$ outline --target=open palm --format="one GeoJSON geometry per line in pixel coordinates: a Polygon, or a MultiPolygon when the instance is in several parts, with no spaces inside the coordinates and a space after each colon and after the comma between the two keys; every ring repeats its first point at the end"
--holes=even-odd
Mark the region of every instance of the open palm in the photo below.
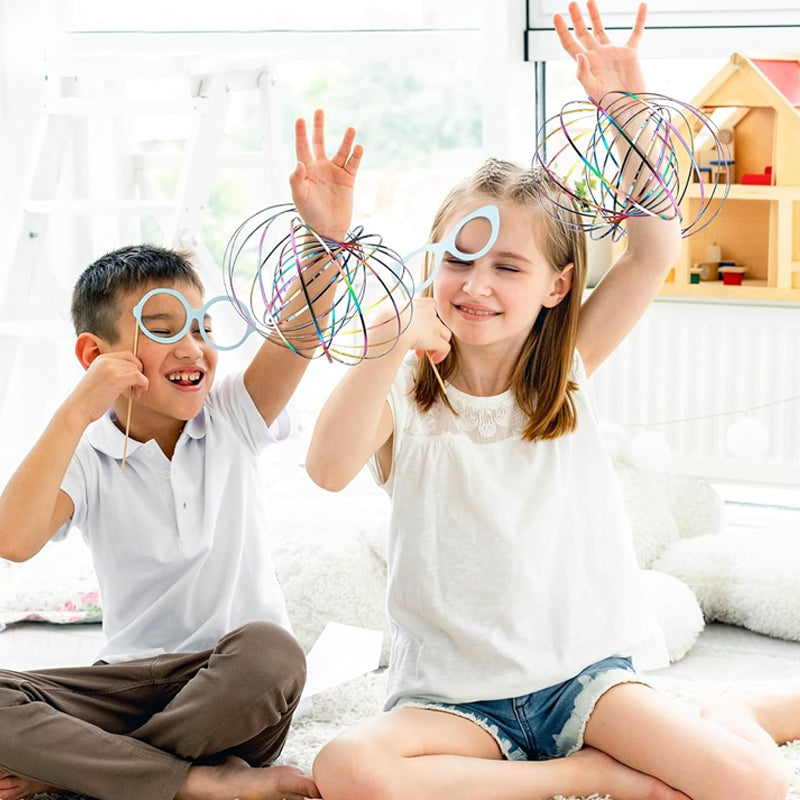
{"type": "Polygon", "coordinates": [[[644,29],[646,16],[646,5],[642,3],[638,8],[636,18],[628,40],[623,46],[614,45],[606,33],[595,0],[589,0],[587,8],[591,24],[591,31],[587,27],[577,2],[571,2],[568,8],[573,29],[573,33],[560,15],[554,16],[554,25],[563,49],[577,62],[577,76],[588,96],[599,103],[608,92],[623,91],[636,94],[645,91],[645,82],[640,67],[637,49],[644,29]]]}
{"type": "Polygon", "coordinates": [[[351,222],[353,201],[353,189],[357,172],[363,153],[363,146],[354,144],[356,132],[353,127],[348,127],[335,154],[329,159],[325,153],[324,134],[324,114],[321,109],[314,112],[311,143],[309,143],[305,120],[298,119],[295,126],[295,142],[298,164],[290,179],[293,201],[305,223],[320,235],[339,241],[344,239],[351,222]]]}

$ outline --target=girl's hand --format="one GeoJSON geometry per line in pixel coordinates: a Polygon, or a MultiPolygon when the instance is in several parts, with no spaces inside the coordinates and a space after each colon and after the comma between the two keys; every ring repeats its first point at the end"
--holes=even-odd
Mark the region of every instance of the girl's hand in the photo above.
{"type": "Polygon", "coordinates": [[[324,136],[324,114],[321,109],[314,112],[311,146],[309,144],[305,120],[297,119],[295,126],[295,141],[298,164],[289,179],[294,203],[305,223],[318,234],[337,241],[343,241],[350,226],[352,213],[354,183],[363,153],[361,144],[353,145],[356,133],[353,127],[347,127],[337,152],[329,160],[325,153],[324,136]]]}
{"type": "Polygon", "coordinates": [[[646,16],[646,6],[643,2],[638,7],[635,22],[625,46],[614,46],[606,34],[596,3],[592,0],[588,0],[587,8],[591,23],[591,32],[587,27],[577,2],[570,2],[568,9],[574,32],[573,36],[561,15],[554,15],[553,22],[563,48],[577,63],[577,77],[589,97],[599,103],[608,92],[623,91],[635,94],[645,92],[645,83],[639,62],[637,49],[644,29],[646,16]]]}
{"type": "Polygon", "coordinates": [[[370,349],[371,358],[378,357],[392,351],[396,342],[404,351],[414,350],[420,359],[425,353],[429,354],[434,363],[438,363],[444,359],[450,350],[451,331],[442,323],[437,314],[434,298],[428,297],[415,297],[412,305],[402,311],[399,322],[397,316],[391,309],[385,309],[377,315],[369,331],[370,349]],[[397,337],[398,322],[403,331],[399,341],[397,337]]]}
{"type": "Polygon", "coordinates": [[[420,358],[427,352],[434,364],[441,362],[451,350],[450,340],[452,333],[442,322],[438,316],[434,299],[430,297],[418,297],[414,300],[412,320],[407,332],[409,336],[409,349],[413,349],[420,358]]]}

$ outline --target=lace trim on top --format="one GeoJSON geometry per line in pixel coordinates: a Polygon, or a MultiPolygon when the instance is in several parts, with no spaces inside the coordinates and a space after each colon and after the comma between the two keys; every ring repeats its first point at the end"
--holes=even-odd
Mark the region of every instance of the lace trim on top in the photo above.
{"type": "Polygon", "coordinates": [[[446,435],[461,435],[478,444],[486,444],[512,438],[520,438],[527,419],[514,400],[511,389],[497,396],[479,397],[466,394],[447,384],[448,399],[458,415],[453,414],[443,403],[438,402],[426,413],[422,412],[410,397],[411,410],[407,430],[408,435],[426,437],[446,435]]]}

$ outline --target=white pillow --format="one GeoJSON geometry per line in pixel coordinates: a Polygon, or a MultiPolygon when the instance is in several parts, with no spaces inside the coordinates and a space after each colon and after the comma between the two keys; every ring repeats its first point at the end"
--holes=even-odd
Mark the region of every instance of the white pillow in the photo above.
{"type": "Polygon", "coordinates": [[[64,541],[48,543],[37,555],[25,562],[13,563],[0,559],[0,630],[7,624],[20,621],[39,621],[55,623],[72,623],[95,622],[102,619],[97,579],[89,551],[77,532],[73,532],[64,541]]]}
{"type": "Polygon", "coordinates": [[[387,574],[386,565],[365,542],[356,524],[336,524],[329,520],[323,533],[310,534],[306,532],[295,538],[288,537],[273,553],[276,571],[285,596],[293,632],[305,651],[309,650],[329,620],[385,632],[381,665],[387,665],[389,649],[388,620],[385,610],[385,597],[387,574]]]}
{"type": "Polygon", "coordinates": [[[632,536],[639,566],[644,569],[649,569],[656,558],[670,544],[678,540],[678,531],[663,489],[653,479],[649,473],[620,461],[615,465],[630,523],[632,536]]]}
{"type": "Polygon", "coordinates": [[[747,628],[756,632],[779,638],[800,641],[800,532],[779,533],[754,530],[744,532],[702,536],[677,542],[666,549],[652,567],[679,578],[694,591],[707,621],[718,621],[747,628]]]}
{"type": "Polygon", "coordinates": [[[724,509],[724,501],[714,488],[704,479],[697,476],[682,474],[665,473],[660,480],[680,538],[688,538],[703,535],[720,533],[723,527],[724,509]]]}
{"type": "Polygon", "coordinates": [[[643,588],[664,635],[670,662],[678,661],[692,648],[705,625],[703,613],[693,592],[686,584],[674,577],[665,573],[652,570],[642,570],[640,574],[643,588]]]}

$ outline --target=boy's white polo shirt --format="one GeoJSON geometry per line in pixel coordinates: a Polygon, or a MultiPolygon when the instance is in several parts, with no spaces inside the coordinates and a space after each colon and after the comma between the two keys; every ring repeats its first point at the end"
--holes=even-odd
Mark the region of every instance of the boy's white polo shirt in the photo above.
{"type": "Polygon", "coordinates": [[[194,652],[214,647],[221,636],[248,621],[269,620],[289,628],[285,602],[274,571],[269,544],[269,518],[263,502],[259,460],[264,447],[288,437],[289,423],[285,410],[268,429],[245,388],[242,374],[226,378],[212,388],[201,414],[187,422],[170,461],[155,442],[129,441],[125,472],[119,470],[125,441],[110,412],[87,428],[61,485],[74,502],[74,517],[55,536],[64,537],[69,526],[78,526],[91,549],[101,591],[104,631],[109,642],[97,657],[107,661],[121,661],[169,652],[194,652]]]}

